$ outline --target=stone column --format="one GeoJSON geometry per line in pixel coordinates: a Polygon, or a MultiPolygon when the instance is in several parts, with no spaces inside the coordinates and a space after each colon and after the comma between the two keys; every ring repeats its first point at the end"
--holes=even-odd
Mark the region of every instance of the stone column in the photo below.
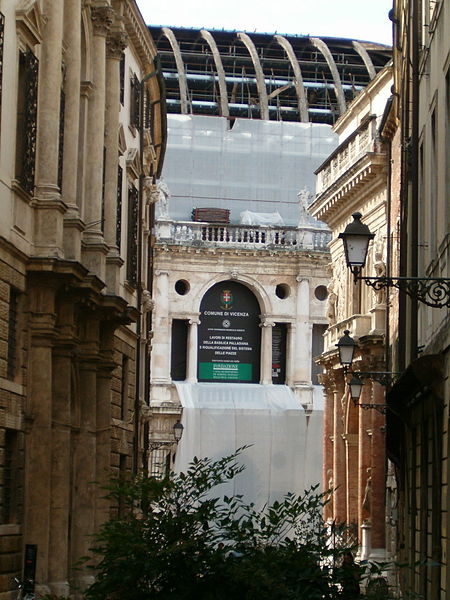
{"type": "Polygon", "coordinates": [[[358,532],[358,483],[354,476],[358,470],[358,433],[345,433],[346,456],[347,490],[346,489],[347,497],[346,501],[347,505],[347,516],[346,521],[349,526],[355,525],[355,532],[358,532]]]}
{"type": "Polygon", "coordinates": [[[59,596],[69,594],[69,575],[72,567],[69,556],[69,535],[71,504],[71,478],[68,474],[72,473],[71,450],[73,393],[72,378],[72,370],[75,329],[74,324],[74,306],[71,300],[66,298],[58,304],[58,340],[53,352],[53,365],[52,378],[53,392],[52,425],[51,502],[49,557],[49,585],[52,592],[59,596]]]}
{"type": "MultiPolygon", "coordinates": [[[[359,408],[359,418],[358,439],[359,437],[358,458],[358,527],[359,531],[364,522],[370,519],[370,508],[367,503],[370,499],[370,491],[367,490],[371,485],[371,459],[370,455],[371,449],[371,442],[370,438],[371,430],[371,411],[359,408]],[[367,495],[366,491],[368,491],[368,499],[364,500],[367,495]]],[[[363,387],[360,399],[360,403],[366,403],[367,404],[372,402],[370,385],[366,383],[363,387]]]]}
{"type": "Polygon", "coordinates": [[[286,363],[286,384],[291,387],[294,385],[294,381],[296,362],[296,327],[296,323],[289,323],[287,329],[286,354],[287,352],[286,363]]]}
{"type": "MultiPolygon", "coordinates": [[[[371,412],[372,421],[371,422],[372,433],[371,440],[372,444],[371,453],[372,475],[372,501],[371,511],[372,533],[372,546],[373,552],[377,552],[381,560],[385,555],[385,513],[386,503],[385,499],[386,485],[385,428],[385,415],[374,409],[371,412]]],[[[373,380],[373,398],[375,404],[385,404],[385,388],[377,382],[373,380]]]]}
{"type": "Polygon", "coordinates": [[[272,384],[272,329],[275,323],[264,318],[261,325],[262,329],[261,342],[261,358],[260,381],[261,384],[272,384]]]}
{"type": "Polygon", "coordinates": [[[44,584],[48,582],[50,516],[52,488],[52,379],[53,367],[52,360],[53,342],[55,334],[55,288],[42,275],[38,284],[37,278],[30,281],[28,290],[30,305],[30,333],[31,339],[28,360],[28,394],[25,418],[27,424],[26,437],[27,459],[25,465],[24,532],[24,544],[39,544],[39,559],[37,563],[36,580],[44,584]]]}
{"type": "Polygon", "coordinates": [[[111,26],[114,12],[110,6],[95,6],[91,8],[91,13],[94,31],[92,47],[92,59],[93,89],[89,100],[87,126],[87,145],[86,178],[84,216],[85,228],[83,236],[83,261],[90,270],[103,281],[105,280],[105,271],[106,255],[108,248],[104,242],[102,229],[103,219],[103,196],[105,113],[106,92],[105,94],[106,37],[111,26]]]}
{"type": "Polygon", "coordinates": [[[344,429],[345,404],[344,387],[343,378],[336,374],[337,380],[333,391],[334,395],[334,406],[333,437],[334,441],[333,450],[333,464],[334,486],[335,490],[333,496],[334,513],[333,516],[337,523],[342,523],[346,522],[347,515],[346,496],[347,481],[346,478],[346,451],[343,437],[344,429]]]}
{"type": "Polygon", "coordinates": [[[41,47],[38,100],[36,168],[35,172],[36,192],[34,232],[34,254],[44,256],[63,256],[63,218],[65,207],[61,200],[58,182],[60,119],[60,95],[62,79],[62,51],[63,29],[64,3],[59,0],[44,0],[44,10],[46,21],[44,35],[44,41],[41,47]]]}
{"type": "Polygon", "coordinates": [[[104,237],[109,249],[106,259],[106,281],[109,294],[119,294],[120,268],[123,263],[116,242],[117,204],[118,164],[118,147],[120,96],[120,59],[126,44],[127,38],[125,32],[117,28],[109,34],[106,43],[106,88],[108,92],[106,96],[105,131],[105,154],[104,211],[104,237]]]}
{"type": "Polygon", "coordinates": [[[312,346],[311,333],[311,325],[309,321],[309,280],[299,276],[296,279],[298,284],[297,287],[297,300],[296,304],[297,308],[296,312],[297,316],[296,331],[295,363],[294,372],[294,385],[311,385],[311,350],[312,346]]]}
{"type": "MultiPolygon", "coordinates": [[[[112,325],[102,334],[100,363],[98,364],[97,379],[96,430],[96,480],[100,486],[108,485],[111,474],[111,426],[112,422],[111,407],[111,385],[112,379],[111,375],[116,366],[113,359],[114,351],[114,326],[112,325]]],[[[100,525],[108,519],[109,515],[110,502],[104,498],[104,494],[97,486],[96,493],[95,527],[97,531],[100,525]]]]}
{"type": "MultiPolygon", "coordinates": [[[[79,409],[79,427],[74,446],[74,485],[72,521],[72,558],[74,562],[83,556],[87,555],[95,529],[96,495],[97,491],[95,482],[97,474],[96,469],[97,402],[98,398],[97,387],[97,374],[99,355],[99,326],[98,319],[91,314],[80,323],[81,351],[79,362],[79,386],[77,402],[79,409]]],[[[82,589],[92,581],[92,577],[87,571],[80,571],[76,576],[77,583],[82,589]]]]}
{"type": "Polygon", "coordinates": [[[198,332],[199,318],[194,318],[189,320],[189,326],[187,344],[187,368],[186,379],[188,382],[195,383],[198,381],[197,376],[198,336],[198,332]]]}
{"type": "Polygon", "coordinates": [[[158,269],[155,273],[155,284],[154,297],[155,303],[153,328],[154,336],[152,341],[151,370],[153,383],[170,383],[170,362],[171,336],[169,313],[169,272],[158,269]]]}
{"type": "Polygon", "coordinates": [[[81,256],[81,237],[82,225],[80,217],[78,191],[77,187],[79,163],[80,99],[81,71],[81,9],[79,0],[65,0],[64,5],[64,40],[67,50],[65,54],[65,82],[64,86],[65,98],[64,139],[64,153],[62,187],[62,197],[68,209],[64,219],[64,250],[66,258],[79,261],[81,256]]]}
{"type": "MultiPolygon", "coordinates": [[[[324,387],[324,412],[323,451],[323,489],[325,490],[334,488],[333,463],[334,417],[334,396],[332,388],[332,375],[327,372],[322,376],[322,380],[324,387]]],[[[329,502],[324,506],[324,520],[333,519],[333,493],[331,493],[329,502]]]]}

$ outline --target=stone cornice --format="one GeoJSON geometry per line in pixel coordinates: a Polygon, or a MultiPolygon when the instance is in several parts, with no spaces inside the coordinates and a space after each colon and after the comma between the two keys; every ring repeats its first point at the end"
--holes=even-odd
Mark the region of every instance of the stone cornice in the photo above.
{"type": "Polygon", "coordinates": [[[136,52],[142,64],[143,72],[153,69],[153,60],[157,53],[153,40],[147,26],[144,21],[135,1],[136,0],[130,0],[123,5],[123,13],[125,29],[136,52]]]}

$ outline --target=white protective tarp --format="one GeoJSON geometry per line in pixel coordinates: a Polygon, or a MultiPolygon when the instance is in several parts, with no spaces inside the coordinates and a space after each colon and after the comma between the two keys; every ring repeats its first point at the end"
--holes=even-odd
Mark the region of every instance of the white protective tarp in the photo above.
{"type": "Polygon", "coordinates": [[[240,213],[245,210],[261,213],[279,212],[285,225],[297,226],[301,207],[297,195],[300,190],[307,190],[313,195],[315,191],[315,170],[336,148],[338,137],[327,124],[237,119],[230,130],[228,119],[223,117],[168,114],[168,140],[163,169],[163,175],[170,191],[169,216],[175,220],[190,221],[192,208],[211,207],[226,208],[230,210],[230,222],[238,225],[240,213]]]}
{"type": "Polygon", "coordinates": [[[176,454],[175,468],[176,472],[185,471],[194,456],[201,457],[219,458],[233,452],[242,445],[252,445],[240,456],[247,469],[232,481],[220,487],[220,495],[243,494],[246,500],[254,502],[258,508],[281,497],[288,492],[302,493],[305,489],[320,482],[322,477],[322,411],[316,411],[308,417],[289,387],[278,385],[203,383],[193,384],[178,381],[176,385],[183,408],[182,420],[184,427],[184,433],[176,454]]]}
{"type": "Polygon", "coordinates": [[[269,213],[258,213],[247,210],[240,213],[240,224],[246,225],[261,226],[284,226],[284,222],[279,212],[269,213]]]}

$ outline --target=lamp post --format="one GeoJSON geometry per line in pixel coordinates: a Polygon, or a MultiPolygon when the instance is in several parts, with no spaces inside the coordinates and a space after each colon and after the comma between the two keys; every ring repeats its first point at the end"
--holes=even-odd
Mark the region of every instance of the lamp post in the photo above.
{"type": "Polygon", "coordinates": [[[387,287],[395,287],[412,298],[434,308],[450,307],[450,279],[442,278],[396,277],[363,277],[359,275],[365,264],[369,242],[374,238],[374,234],[370,232],[368,226],[361,222],[361,213],[357,212],[353,215],[353,222],[346,227],[343,233],[339,234],[339,238],[343,240],[347,267],[353,272],[355,282],[361,280],[377,291],[387,287]]]}

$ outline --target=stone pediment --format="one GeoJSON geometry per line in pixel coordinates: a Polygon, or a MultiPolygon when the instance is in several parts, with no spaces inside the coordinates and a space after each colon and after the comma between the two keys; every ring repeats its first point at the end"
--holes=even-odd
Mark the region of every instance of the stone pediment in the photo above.
{"type": "Polygon", "coordinates": [[[19,4],[16,10],[16,24],[18,33],[21,38],[31,46],[35,46],[36,44],[40,44],[43,38],[43,32],[44,20],[38,4],[36,0],[22,0],[19,4]]]}

